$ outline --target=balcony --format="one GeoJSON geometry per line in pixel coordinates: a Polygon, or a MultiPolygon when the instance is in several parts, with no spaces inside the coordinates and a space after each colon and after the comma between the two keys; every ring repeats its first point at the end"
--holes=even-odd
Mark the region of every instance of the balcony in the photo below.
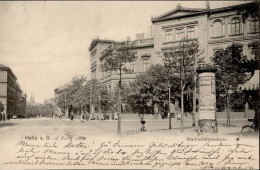
{"type": "MultiPolygon", "coordinates": [[[[105,83],[113,80],[118,80],[119,82],[119,78],[120,78],[118,73],[113,73],[109,75],[102,78],[101,79],[101,83],[105,83]]],[[[125,80],[134,80],[136,76],[136,74],[134,73],[122,73],[121,77],[122,81],[125,80]]]]}

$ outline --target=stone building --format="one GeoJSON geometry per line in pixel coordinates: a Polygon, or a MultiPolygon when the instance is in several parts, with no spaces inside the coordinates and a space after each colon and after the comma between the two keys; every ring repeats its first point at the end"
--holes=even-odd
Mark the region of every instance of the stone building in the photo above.
{"type": "Polygon", "coordinates": [[[26,95],[24,94],[23,93],[18,83],[17,82],[17,78],[9,67],[3,66],[5,65],[0,64],[0,99],[4,107],[4,109],[3,114],[4,114],[6,118],[11,118],[14,116],[25,115],[26,113],[26,95]]]}
{"type": "MultiPolygon", "coordinates": [[[[95,79],[99,80],[102,84],[106,85],[107,89],[112,90],[115,86],[116,82],[118,82],[119,78],[119,74],[116,72],[102,72],[101,67],[100,69],[100,64],[104,62],[105,58],[109,56],[110,55],[109,51],[113,45],[114,45],[118,42],[115,41],[107,40],[106,40],[97,39],[93,40],[89,48],[89,50],[91,54],[91,79],[95,79]]],[[[156,63],[154,48],[154,42],[153,38],[147,38],[145,39],[143,34],[137,34],[137,39],[133,41],[129,41],[135,44],[133,51],[137,52],[136,53],[137,59],[131,63],[127,63],[124,67],[131,70],[132,71],[131,73],[127,73],[123,72],[122,75],[122,82],[129,82],[135,79],[136,74],[146,71],[148,69],[149,65],[154,64],[156,63]]]]}
{"type": "MultiPolygon", "coordinates": [[[[122,81],[132,81],[138,73],[143,72],[152,64],[163,64],[163,61],[159,54],[166,51],[171,47],[177,46],[182,38],[199,41],[199,48],[204,51],[203,56],[206,62],[210,62],[215,51],[222,48],[225,48],[233,43],[237,43],[243,46],[243,54],[247,55],[248,59],[254,59],[255,55],[250,52],[249,46],[255,42],[259,42],[259,22],[257,18],[248,18],[243,22],[241,14],[238,14],[238,9],[242,7],[253,5],[253,3],[249,3],[213,9],[210,9],[208,1],[205,9],[199,8],[186,8],[178,4],[176,8],[157,17],[151,18],[151,22],[153,23],[152,33],[153,37],[145,39],[139,34],[135,40],[136,48],[132,51],[136,51],[138,57],[136,61],[125,66],[129,69],[134,69],[134,73],[124,73],[122,76],[122,81]]],[[[117,72],[109,73],[103,73],[100,69],[100,65],[108,55],[107,51],[116,43],[116,41],[110,40],[94,39],[89,48],[91,56],[90,60],[91,62],[91,79],[98,79],[103,84],[107,85],[108,90],[112,88],[113,84],[119,80],[119,76],[117,72]]]]}

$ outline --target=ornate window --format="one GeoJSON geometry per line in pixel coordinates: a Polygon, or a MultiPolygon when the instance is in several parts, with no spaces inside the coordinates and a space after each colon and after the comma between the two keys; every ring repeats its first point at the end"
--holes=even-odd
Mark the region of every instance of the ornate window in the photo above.
{"type": "Polygon", "coordinates": [[[136,61],[132,61],[130,64],[130,70],[133,74],[135,71],[135,69],[136,61]]]}
{"type": "Polygon", "coordinates": [[[147,71],[149,67],[150,63],[150,58],[148,57],[146,57],[142,59],[143,61],[143,71],[147,71]]]}
{"type": "Polygon", "coordinates": [[[237,35],[241,34],[242,30],[241,32],[241,23],[239,19],[237,18],[236,18],[232,20],[231,23],[231,35],[237,35]]]}
{"type": "Polygon", "coordinates": [[[190,39],[194,39],[195,37],[195,28],[193,27],[187,27],[187,38],[190,39]]]}
{"type": "Polygon", "coordinates": [[[255,18],[254,18],[250,21],[249,30],[250,28],[250,33],[255,33],[259,32],[259,21],[255,18]]]}
{"type": "Polygon", "coordinates": [[[223,35],[223,31],[224,33],[223,28],[223,24],[221,20],[217,20],[213,23],[212,30],[212,37],[216,38],[224,36],[223,35]]]}
{"type": "Polygon", "coordinates": [[[182,28],[180,29],[176,29],[175,32],[175,40],[178,41],[184,38],[184,29],[182,28]]]}
{"type": "Polygon", "coordinates": [[[166,30],[165,35],[165,42],[171,42],[172,40],[172,30],[166,30]]]}
{"type": "Polygon", "coordinates": [[[92,79],[96,79],[96,68],[92,70],[92,79]]]}

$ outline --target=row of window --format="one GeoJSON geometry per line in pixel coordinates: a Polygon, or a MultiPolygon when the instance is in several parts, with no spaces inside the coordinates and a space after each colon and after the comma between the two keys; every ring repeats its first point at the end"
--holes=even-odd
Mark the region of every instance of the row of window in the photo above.
{"type": "MultiPolygon", "coordinates": [[[[235,18],[231,20],[231,22],[227,25],[228,27],[228,35],[232,36],[233,35],[238,35],[243,34],[243,23],[239,18],[235,18]]],[[[214,38],[220,38],[225,36],[225,25],[221,20],[217,19],[217,21],[216,19],[211,27],[211,37],[214,38]]],[[[255,18],[247,22],[247,28],[248,28],[247,32],[250,33],[255,33],[259,32],[259,21],[255,18]]]]}
{"type": "MultiPolygon", "coordinates": [[[[146,58],[142,58],[142,63],[144,73],[146,71],[147,71],[150,65],[150,57],[144,57],[146,58]]],[[[130,65],[129,70],[132,72],[130,73],[135,73],[136,71],[136,61],[134,61],[130,63],[130,65]]],[[[107,76],[111,75],[111,72],[107,71],[109,72],[101,72],[101,78],[107,77],[107,76]]],[[[92,70],[92,77],[95,78],[96,78],[96,69],[92,70]]]]}
{"type": "MultiPolygon", "coordinates": [[[[142,58],[143,71],[145,71],[143,72],[147,71],[150,65],[150,57],[144,57],[146,58],[142,58]]],[[[132,73],[136,72],[136,61],[134,61],[130,63],[130,68],[128,69],[130,69],[132,73]]]]}
{"type": "Polygon", "coordinates": [[[191,39],[197,38],[197,26],[189,26],[185,27],[180,27],[169,30],[166,30],[165,33],[165,42],[178,41],[179,41],[184,38],[191,39]]]}
{"type": "MultiPolygon", "coordinates": [[[[184,27],[181,27],[165,30],[165,42],[179,41],[184,38],[188,39],[192,39],[197,38],[197,26],[188,26],[184,27]]],[[[211,27],[211,37],[216,38],[220,38],[225,36],[225,25],[221,20],[217,19],[217,21],[216,19],[211,27]]],[[[228,24],[228,35],[239,35],[243,33],[243,23],[239,18],[235,18],[230,21],[232,22],[228,24]]],[[[258,33],[259,31],[259,22],[256,17],[247,22],[248,31],[247,32],[252,34],[254,33],[258,33]]]]}

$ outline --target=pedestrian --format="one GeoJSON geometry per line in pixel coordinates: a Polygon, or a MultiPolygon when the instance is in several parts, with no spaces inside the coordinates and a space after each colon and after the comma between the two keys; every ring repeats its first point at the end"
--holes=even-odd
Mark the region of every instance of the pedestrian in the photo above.
{"type": "Polygon", "coordinates": [[[145,131],[146,129],[145,130],[146,125],[145,127],[146,120],[145,122],[142,115],[141,118],[141,122],[140,120],[141,126],[141,131],[145,131]]]}
{"type": "Polygon", "coordinates": [[[0,120],[3,120],[3,115],[6,113],[2,113],[4,110],[4,104],[3,106],[2,101],[0,101],[0,120]]]}
{"type": "Polygon", "coordinates": [[[81,114],[81,122],[84,122],[85,120],[85,114],[81,114]]]}
{"type": "Polygon", "coordinates": [[[175,118],[176,110],[175,112],[175,107],[174,103],[170,103],[170,115],[169,116],[173,115],[173,118],[175,118]]]}
{"type": "Polygon", "coordinates": [[[73,111],[72,113],[71,111],[71,119],[73,122],[74,115],[73,111]]]}
{"type": "Polygon", "coordinates": [[[244,115],[245,119],[249,114],[249,106],[248,102],[246,102],[245,107],[245,117],[244,115]]]}

